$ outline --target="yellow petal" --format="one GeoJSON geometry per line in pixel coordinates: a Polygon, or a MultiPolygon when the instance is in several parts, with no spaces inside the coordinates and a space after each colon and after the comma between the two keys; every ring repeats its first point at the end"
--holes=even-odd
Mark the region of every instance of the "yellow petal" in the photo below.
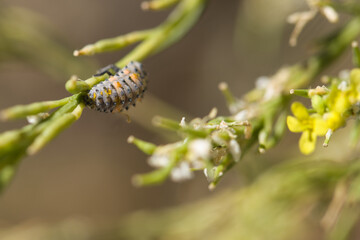
{"type": "Polygon", "coordinates": [[[325,115],[326,117],[327,124],[329,128],[333,130],[333,131],[341,127],[345,123],[344,120],[338,112],[335,112],[333,111],[325,115]]]}
{"type": "Polygon", "coordinates": [[[304,105],[301,104],[303,103],[298,102],[294,102],[291,106],[291,111],[293,112],[294,116],[300,120],[307,119],[309,116],[308,112],[304,105]]]}
{"type": "Polygon", "coordinates": [[[306,131],[304,131],[299,141],[299,146],[300,150],[303,154],[307,155],[311,153],[315,150],[316,139],[316,135],[314,132],[306,131]]]}
{"type": "Polygon", "coordinates": [[[302,132],[304,129],[304,127],[298,119],[292,116],[287,116],[287,125],[290,131],[293,132],[302,132]]]}
{"type": "Polygon", "coordinates": [[[331,109],[339,113],[343,113],[349,109],[350,105],[350,103],[346,94],[346,93],[341,92],[343,93],[339,93],[335,99],[334,104],[331,109]]]}
{"type": "Polygon", "coordinates": [[[326,132],[328,131],[329,127],[326,121],[321,118],[315,118],[314,121],[314,127],[313,132],[318,136],[325,136],[326,132]]]}
{"type": "Polygon", "coordinates": [[[356,68],[352,70],[350,74],[350,79],[351,83],[353,83],[357,85],[359,85],[360,83],[360,69],[358,68],[356,68]]]}

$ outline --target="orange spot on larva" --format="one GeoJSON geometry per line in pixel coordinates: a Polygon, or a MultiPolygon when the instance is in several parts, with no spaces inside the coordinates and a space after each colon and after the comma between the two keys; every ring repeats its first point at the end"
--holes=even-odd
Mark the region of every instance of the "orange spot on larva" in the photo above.
{"type": "Polygon", "coordinates": [[[125,73],[123,74],[129,74],[130,72],[130,70],[126,69],[122,71],[125,73]]]}
{"type": "Polygon", "coordinates": [[[93,93],[93,99],[97,98],[96,97],[96,93],[93,93]]]}
{"type": "Polygon", "coordinates": [[[139,75],[135,73],[132,73],[130,76],[132,80],[138,80],[139,75]]]}
{"type": "Polygon", "coordinates": [[[109,81],[113,82],[113,81],[117,79],[115,78],[117,77],[113,76],[109,78],[109,81]]]}
{"type": "Polygon", "coordinates": [[[118,82],[114,82],[113,84],[116,89],[120,88],[123,86],[118,82]]]}

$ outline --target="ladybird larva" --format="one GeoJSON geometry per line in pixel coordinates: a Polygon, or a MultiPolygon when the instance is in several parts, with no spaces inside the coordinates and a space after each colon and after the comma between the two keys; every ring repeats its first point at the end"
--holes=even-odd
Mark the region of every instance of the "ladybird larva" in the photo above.
{"type": "Polygon", "coordinates": [[[115,66],[110,66],[102,69],[95,75],[100,75],[104,73],[109,73],[111,76],[107,79],[94,86],[88,93],[85,98],[85,102],[88,107],[102,112],[120,112],[124,109],[128,109],[130,105],[135,106],[135,103],[141,99],[146,89],[147,80],[147,74],[143,68],[143,65],[138,62],[132,61],[122,69],[120,69],[115,66]],[[116,72],[114,75],[109,71],[110,69],[116,72]]]}

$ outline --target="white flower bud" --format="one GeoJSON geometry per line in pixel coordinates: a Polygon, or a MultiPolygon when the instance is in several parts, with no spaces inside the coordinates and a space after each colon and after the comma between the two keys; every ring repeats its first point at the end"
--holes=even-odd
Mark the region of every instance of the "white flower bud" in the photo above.
{"type": "Polygon", "coordinates": [[[181,120],[180,124],[179,124],[181,127],[185,127],[186,125],[185,118],[184,116],[181,120]]]}
{"type": "Polygon", "coordinates": [[[333,23],[337,22],[339,18],[338,13],[334,10],[335,9],[329,6],[324,6],[326,7],[321,8],[321,11],[325,17],[326,17],[329,22],[333,23]]]}
{"type": "Polygon", "coordinates": [[[261,76],[257,78],[255,84],[256,88],[259,89],[266,89],[268,86],[270,82],[270,78],[266,76],[261,76]]]}
{"type": "Polygon", "coordinates": [[[148,158],[148,164],[153,167],[159,168],[164,167],[169,165],[170,160],[168,156],[164,154],[155,154],[148,158]]]}
{"type": "Polygon", "coordinates": [[[45,119],[50,116],[48,113],[40,113],[36,115],[33,115],[27,116],[27,120],[29,124],[36,124],[40,122],[41,120],[45,119]]]}
{"type": "Polygon", "coordinates": [[[231,139],[233,140],[230,140],[229,145],[229,149],[232,156],[235,162],[238,162],[240,160],[241,154],[241,150],[240,146],[236,140],[235,139],[231,139]]]}
{"type": "Polygon", "coordinates": [[[190,179],[193,177],[193,173],[190,168],[189,163],[185,162],[181,162],[178,166],[172,169],[171,175],[171,179],[176,182],[178,182],[190,179]]]}
{"type": "Polygon", "coordinates": [[[238,121],[244,121],[249,119],[248,112],[248,110],[243,110],[241,111],[234,116],[235,120],[238,121]]]}
{"type": "Polygon", "coordinates": [[[193,140],[189,145],[189,147],[188,149],[194,158],[208,159],[210,156],[210,152],[212,147],[210,141],[207,139],[195,139],[197,140],[193,140]]]}

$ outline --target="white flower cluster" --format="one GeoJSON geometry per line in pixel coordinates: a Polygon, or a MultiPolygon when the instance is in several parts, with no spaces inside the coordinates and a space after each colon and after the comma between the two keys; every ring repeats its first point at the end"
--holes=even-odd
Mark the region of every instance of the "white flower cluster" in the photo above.
{"type": "MultiPolygon", "coordinates": [[[[180,127],[185,129],[204,130],[208,131],[210,129],[209,135],[203,138],[199,137],[194,138],[192,137],[187,138],[183,141],[162,146],[158,146],[154,152],[148,160],[149,165],[158,168],[170,167],[171,169],[170,176],[172,180],[177,182],[187,180],[193,177],[193,170],[204,170],[207,176],[209,181],[212,181],[214,174],[207,174],[209,166],[215,166],[212,172],[216,172],[216,166],[221,163],[225,156],[230,155],[234,161],[239,161],[241,157],[241,148],[237,140],[237,136],[234,127],[243,126],[247,129],[245,136],[250,131],[251,126],[247,121],[241,122],[236,121],[229,123],[221,121],[217,124],[209,123],[209,120],[216,118],[216,110],[212,110],[209,115],[204,118],[197,118],[188,123],[187,124],[184,117],[179,124],[180,127]]],[[[223,174],[219,172],[217,176],[221,176],[223,174]]]]}

